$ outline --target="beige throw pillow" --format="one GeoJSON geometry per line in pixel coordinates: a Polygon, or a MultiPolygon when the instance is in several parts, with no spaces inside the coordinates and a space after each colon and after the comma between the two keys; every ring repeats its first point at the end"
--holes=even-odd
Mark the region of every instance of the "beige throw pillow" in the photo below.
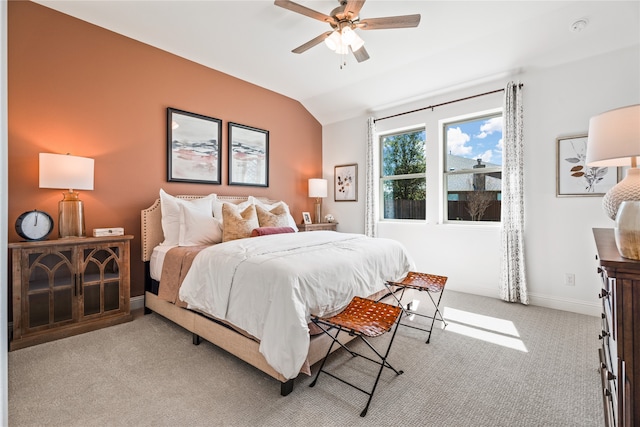
{"type": "Polygon", "coordinates": [[[258,219],[254,205],[250,205],[241,212],[235,205],[226,203],[222,205],[223,227],[223,242],[250,237],[252,230],[259,227],[258,219]]]}
{"type": "Polygon", "coordinates": [[[289,225],[288,212],[281,204],[270,210],[265,209],[259,205],[255,205],[256,209],[258,220],[260,227],[288,227],[289,225]]]}
{"type": "Polygon", "coordinates": [[[282,206],[286,211],[288,215],[288,226],[294,229],[295,233],[299,231],[295,220],[291,215],[289,206],[283,201],[279,201],[272,204],[267,203],[262,200],[252,196],[249,196],[248,201],[249,201],[257,206],[260,206],[265,209],[270,211],[277,206],[282,206]]]}

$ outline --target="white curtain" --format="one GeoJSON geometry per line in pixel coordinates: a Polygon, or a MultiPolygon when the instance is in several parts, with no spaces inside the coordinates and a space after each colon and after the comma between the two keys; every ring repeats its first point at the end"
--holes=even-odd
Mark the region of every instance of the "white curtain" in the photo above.
{"type": "Polygon", "coordinates": [[[509,82],[505,90],[504,107],[503,164],[501,216],[502,226],[502,260],[500,290],[500,295],[503,300],[511,302],[529,303],[526,281],[524,242],[524,197],[523,168],[524,164],[523,155],[523,120],[522,87],[519,83],[509,82]]]}
{"type": "Polygon", "coordinates": [[[367,150],[366,154],[365,205],[365,235],[372,237],[376,237],[377,233],[377,190],[377,159],[376,128],[374,118],[370,116],[367,123],[367,150]]]}

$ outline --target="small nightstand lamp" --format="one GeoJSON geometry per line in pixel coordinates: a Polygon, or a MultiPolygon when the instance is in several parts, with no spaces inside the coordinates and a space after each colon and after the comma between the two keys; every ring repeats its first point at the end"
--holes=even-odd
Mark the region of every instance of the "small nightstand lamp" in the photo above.
{"type": "Polygon", "coordinates": [[[640,104],[607,111],[590,119],[587,145],[586,164],[590,166],[606,167],[629,166],[626,177],[607,192],[603,199],[603,207],[608,216],[616,221],[615,232],[616,242],[620,254],[624,257],[634,259],[640,259],[640,170],[638,166],[638,159],[640,155],[640,104]]]}
{"type": "Polygon", "coordinates": [[[93,190],[94,184],[94,159],[61,154],[39,153],[39,188],[69,189],[63,193],[63,198],[59,203],[59,212],[58,225],[60,238],[71,237],[86,237],[83,204],[76,190],[93,190]]]}
{"type": "Polygon", "coordinates": [[[309,197],[316,197],[315,210],[315,223],[321,223],[322,221],[321,210],[322,198],[327,197],[327,179],[309,179],[308,188],[309,186],[309,197]]]}

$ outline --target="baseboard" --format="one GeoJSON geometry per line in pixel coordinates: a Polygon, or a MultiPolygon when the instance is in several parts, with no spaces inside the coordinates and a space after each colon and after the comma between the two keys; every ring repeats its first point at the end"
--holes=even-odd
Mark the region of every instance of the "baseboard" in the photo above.
{"type": "Polygon", "coordinates": [[[144,295],[140,295],[142,296],[138,296],[132,297],[130,299],[130,310],[132,311],[140,309],[144,309],[145,300],[144,299],[144,295]]]}
{"type": "Polygon", "coordinates": [[[591,316],[600,317],[602,310],[602,306],[598,303],[589,303],[584,301],[540,295],[529,293],[530,303],[533,305],[555,309],[577,313],[591,316]]]}
{"type": "Polygon", "coordinates": [[[456,286],[452,284],[447,283],[446,289],[448,290],[470,294],[475,295],[483,296],[493,298],[499,298],[499,292],[498,288],[478,286],[469,287],[467,286],[456,286]]]}
{"type": "MultiPolygon", "coordinates": [[[[584,301],[538,294],[529,292],[529,296],[530,304],[537,306],[565,311],[592,316],[600,317],[602,311],[602,307],[598,302],[590,303],[584,301]]],[[[455,291],[493,298],[499,298],[499,291],[497,288],[483,287],[479,286],[472,289],[465,287],[456,287],[452,286],[447,288],[453,291],[455,291]]]]}

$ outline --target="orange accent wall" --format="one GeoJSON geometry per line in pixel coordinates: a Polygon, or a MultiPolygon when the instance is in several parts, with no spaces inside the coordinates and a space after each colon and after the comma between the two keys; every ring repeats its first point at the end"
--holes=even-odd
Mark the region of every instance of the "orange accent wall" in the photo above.
{"type": "Polygon", "coordinates": [[[118,34],[31,2],[11,1],[8,5],[8,83],[9,241],[20,240],[13,227],[16,219],[23,211],[39,209],[49,212],[56,222],[51,238],[57,237],[57,202],[62,199],[61,191],[38,188],[38,152],[66,153],[95,159],[94,191],[82,191],[80,197],[84,201],[87,233],[98,227],[125,227],[125,233],[135,235],[131,249],[132,275],[132,296],[143,295],[144,271],[140,256],[140,210],[153,204],[161,187],[171,194],[210,194],[266,196],[287,201],[296,220],[301,220],[301,211],[312,211],[313,201],[307,196],[307,179],[322,176],[322,129],[320,123],[297,101],[118,34]],[[222,185],[213,185],[167,182],[166,108],[171,107],[223,120],[222,157],[222,185]],[[269,131],[269,187],[227,186],[227,122],[235,122],[269,131]]]}

